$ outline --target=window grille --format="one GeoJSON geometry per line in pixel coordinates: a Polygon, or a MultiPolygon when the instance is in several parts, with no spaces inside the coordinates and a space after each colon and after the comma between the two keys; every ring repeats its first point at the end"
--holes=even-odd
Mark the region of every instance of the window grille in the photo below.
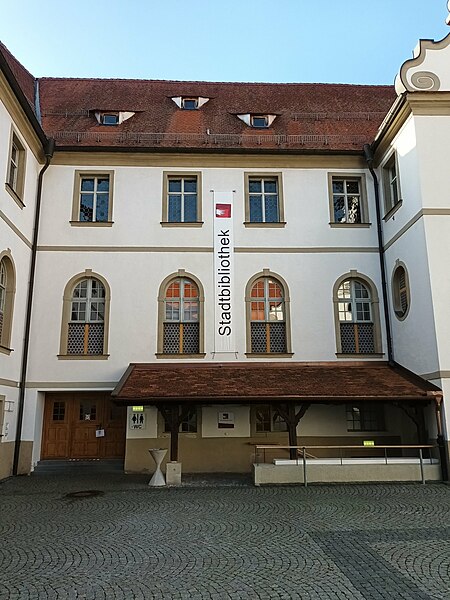
{"type": "Polygon", "coordinates": [[[199,305],[199,296],[198,289],[194,282],[186,278],[177,278],[170,283],[166,291],[164,305],[165,316],[163,326],[163,353],[168,354],[196,354],[200,352],[200,328],[199,305]]]}
{"type": "Polygon", "coordinates": [[[343,282],[338,289],[338,306],[341,348],[341,352],[345,354],[370,354],[376,352],[375,343],[374,326],[372,315],[371,297],[368,289],[361,281],[350,279],[343,282]]]}
{"type": "Polygon", "coordinates": [[[287,351],[284,294],[281,284],[275,280],[267,277],[257,279],[251,290],[250,317],[251,351],[254,353],[284,353],[287,351]]]}
{"type": "Polygon", "coordinates": [[[68,325],[68,333],[67,354],[82,355],[103,355],[104,343],[105,294],[105,289],[102,283],[96,279],[91,279],[85,279],[78,283],[74,290],[72,298],[70,321],[68,325]]]}

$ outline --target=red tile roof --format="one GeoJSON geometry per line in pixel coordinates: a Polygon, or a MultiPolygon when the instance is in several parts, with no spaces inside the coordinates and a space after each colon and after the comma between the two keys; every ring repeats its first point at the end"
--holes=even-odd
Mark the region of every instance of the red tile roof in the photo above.
{"type": "Polygon", "coordinates": [[[272,363],[267,363],[167,364],[131,364],[113,392],[113,396],[124,403],[142,402],[147,403],[174,401],[181,402],[191,401],[244,402],[271,402],[291,400],[324,402],[331,401],[374,400],[427,401],[439,388],[399,366],[391,367],[386,363],[374,362],[344,363],[340,362],[326,363],[272,363]]]}
{"type": "Polygon", "coordinates": [[[0,51],[13,74],[18,84],[34,112],[35,110],[35,78],[11,53],[0,41],[0,51]]]}
{"type": "Polygon", "coordinates": [[[372,141],[379,125],[395,99],[394,88],[389,86],[314,84],[219,83],[133,80],[68,79],[43,78],[39,80],[43,125],[47,134],[55,137],[59,146],[78,147],[99,147],[221,149],[282,150],[361,151],[363,144],[372,141]],[[136,115],[116,127],[98,125],[93,113],[97,110],[135,111],[136,115]],[[278,115],[269,130],[256,130],[247,126],[235,115],[249,113],[278,115]],[[191,111],[179,109],[170,98],[178,96],[203,96],[211,99],[199,109],[191,111]]]}
{"type": "Polygon", "coordinates": [[[6,47],[0,44],[0,51],[33,110],[35,82],[39,82],[39,94],[43,128],[48,136],[55,138],[59,148],[82,148],[171,149],[250,151],[280,151],[361,152],[363,144],[372,142],[379,126],[396,97],[393,86],[346,85],[336,84],[192,82],[147,80],[44,78],[37,80],[19,63],[6,47]],[[103,126],[98,124],[94,114],[96,110],[105,111],[129,111],[137,113],[118,126],[103,126]],[[268,130],[258,130],[250,127],[237,118],[237,114],[277,114],[276,119],[268,130]],[[205,97],[211,99],[198,110],[181,110],[170,98],[179,97],[205,97]]]}

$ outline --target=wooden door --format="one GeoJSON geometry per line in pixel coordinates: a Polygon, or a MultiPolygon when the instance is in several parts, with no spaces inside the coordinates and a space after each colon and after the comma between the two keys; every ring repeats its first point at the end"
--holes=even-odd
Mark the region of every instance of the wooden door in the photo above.
{"type": "Polygon", "coordinates": [[[46,397],[44,413],[44,424],[42,446],[42,457],[50,459],[53,458],[69,458],[69,423],[70,401],[68,397],[60,396],[46,397]]]}
{"type": "Polygon", "coordinates": [[[126,407],[116,407],[107,393],[83,393],[72,394],[47,394],[45,404],[42,449],[42,459],[61,458],[59,459],[82,459],[123,458],[125,450],[126,407]],[[96,437],[99,430],[104,430],[104,436],[96,437]]]}

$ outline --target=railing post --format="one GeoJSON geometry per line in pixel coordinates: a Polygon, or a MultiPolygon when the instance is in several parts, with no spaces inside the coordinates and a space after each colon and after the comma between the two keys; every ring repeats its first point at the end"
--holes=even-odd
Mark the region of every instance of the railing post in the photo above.
{"type": "Polygon", "coordinates": [[[422,448],[419,448],[419,453],[420,465],[421,477],[422,483],[424,486],[426,482],[425,481],[424,469],[423,460],[422,448]]]}
{"type": "Polygon", "coordinates": [[[303,454],[303,467],[304,483],[304,487],[307,487],[307,475],[306,456],[306,449],[304,446],[302,450],[303,454]]]}
{"type": "Polygon", "coordinates": [[[388,464],[387,459],[387,448],[384,448],[385,459],[385,463],[386,465],[388,464]]]}

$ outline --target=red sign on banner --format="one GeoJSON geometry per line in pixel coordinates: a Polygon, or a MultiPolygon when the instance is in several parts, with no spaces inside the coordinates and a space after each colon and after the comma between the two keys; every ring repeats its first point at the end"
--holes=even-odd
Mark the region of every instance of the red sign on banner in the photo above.
{"type": "Polygon", "coordinates": [[[231,218],[231,204],[216,204],[216,217],[221,218],[231,218]]]}

